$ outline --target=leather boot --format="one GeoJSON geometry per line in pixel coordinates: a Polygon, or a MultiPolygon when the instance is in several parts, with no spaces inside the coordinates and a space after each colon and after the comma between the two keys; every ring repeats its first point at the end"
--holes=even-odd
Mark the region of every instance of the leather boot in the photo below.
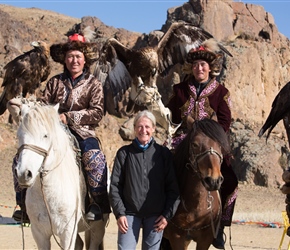
{"type": "Polygon", "coordinates": [[[22,189],[24,190],[18,191],[16,193],[16,204],[20,206],[20,210],[15,210],[12,216],[12,217],[15,221],[20,222],[26,224],[26,223],[30,224],[30,221],[28,216],[26,212],[25,198],[26,196],[26,189],[22,189]]]}
{"type": "Polygon", "coordinates": [[[103,214],[99,205],[95,203],[93,203],[89,205],[88,209],[88,213],[86,215],[86,219],[89,220],[94,221],[101,220],[103,218],[103,214]]]}
{"type": "Polygon", "coordinates": [[[93,199],[93,202],[89,205],[87,215],[86,213],[86,218],[89,220],[98,220],[103,219],[103,213],[110,213],[111,211],[109,203],[108,195],[107,191],[106,193],[98,195],[98,196],[94,194],[92,195],[91,195],[93,199]]]}
{"type": "Polygon", "coordinates": [[[213,240],[212,244],[215,248],[220,249],[226,249],[224,248],[225,246],[225,242],[223,237],[224,233],[224,227],[220,227],[216,238],[213,240]]]}

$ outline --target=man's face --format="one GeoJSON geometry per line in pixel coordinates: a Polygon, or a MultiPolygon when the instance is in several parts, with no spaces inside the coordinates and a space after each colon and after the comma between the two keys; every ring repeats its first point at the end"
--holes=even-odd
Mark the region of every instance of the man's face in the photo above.
{"type": "Polygon", "coordinates": [[[193,73],[194,76],[196,81],[200,83],[205,82],[209,79],[209,72],[211,71],[209,65],[206,61],[202,60],[195,60],[192,65],[192,69],[193,73]]]}
{"type": "Polygon", "coordinates": [[[66,67],[74,78],[82,74],[85,63],[85,59],[84,55],[81,51],[75,50],[71,50],[66,53],[65,61],[66,67]]]}

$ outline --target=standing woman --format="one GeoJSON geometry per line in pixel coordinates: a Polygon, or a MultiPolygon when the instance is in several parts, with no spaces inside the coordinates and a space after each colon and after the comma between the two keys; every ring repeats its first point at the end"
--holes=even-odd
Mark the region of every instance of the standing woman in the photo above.
{"type": "Polygon", "coordinates": [[[173,165],[172,155],[168,148],[162,146],[156,143],[153,137],[156,125],[156,120],[154,116],[151,112],[145,110],[135,115],[134,124],[135,138],[130,145],[123,146],[118,151],[115,160],[111,177],[110,194],[110,202],[115,216],[117,220],[118,230],[118,249],[130,250],[135,249],[137,245],[141,226],[143,230],[142,247],[143,250],[152,249],[159,249],[164,229],[167,225],[169,219],[173,217],[179,204],[179,193],[173,165]]]}

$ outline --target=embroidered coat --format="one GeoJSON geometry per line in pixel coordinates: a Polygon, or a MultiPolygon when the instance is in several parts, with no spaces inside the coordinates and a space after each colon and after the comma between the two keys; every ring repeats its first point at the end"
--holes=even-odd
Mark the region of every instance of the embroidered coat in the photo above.
{"type": "Polygon", "coordinates": [[[81,75],[76,84],[73,86],[69,77],[66,73],[59,74],[53,77],[48,81],[42,97],[42,101],[47,104],[60,104],[59,112],[65,114],[68,119],[68,126],[79,135],[82,139],[86,139],[90,137],[95,137],[95,128],[102,119],[104,112],[104,97],[102,84],[91,74],[88,72],[81,75]]]}
{"type": "Polygon", "coordinates": [[[231,104],[229,91],[214,78],[205,86],[198,97],[197,92],[195,85],[191,84],[192,79],[182,82],[173,86],[173,94],[167,106],[171,110],[172,114],[172,120],[175,124],[184,121],[184,125],[186,125],[185,119],[189,115],[196,120],[200,120],[204,118],[210,118],[215,113],[217,117],[219,123],[224,129],[228,133],[231,121],[231,112],[230,108],[231,104]]]}

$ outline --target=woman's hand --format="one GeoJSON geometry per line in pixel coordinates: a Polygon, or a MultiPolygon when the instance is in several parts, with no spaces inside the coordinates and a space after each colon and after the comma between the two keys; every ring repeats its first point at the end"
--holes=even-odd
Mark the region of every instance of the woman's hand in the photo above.
{"type": "Polygon", "coordinates": [[[123,234],[127,233],[128,228],[128,224],[126,216],[122,216],[118,218],[117,223],[119,231],[123,234]]]}
{"type": "Polygon", "coordinates": [[[155,222],[157,223],[154,225],[155,231],[160,232],[164,230],[168,223],[165,217],[161,215],[161,216],[158,217],[155,222]]]}

